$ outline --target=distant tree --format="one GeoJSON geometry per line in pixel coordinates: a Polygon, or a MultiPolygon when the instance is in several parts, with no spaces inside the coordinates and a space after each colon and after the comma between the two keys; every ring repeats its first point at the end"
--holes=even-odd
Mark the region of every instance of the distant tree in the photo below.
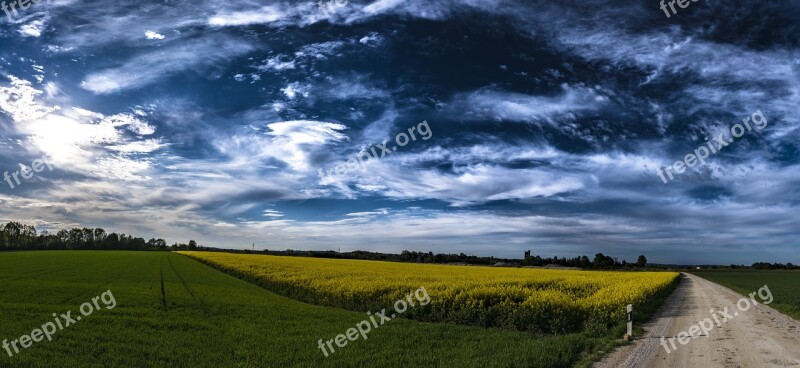
{"type": "Polygon", "coordinates": [[[773,268],[772,264],[765,262],[756,262],[751,265],[752,268],[755,269],[768,270],[773,268]]]}
{"type": "Polygon", "coordinates": [[[141,250],[143,250],[147,248],[147,244],[145,240],[144,239],[139,237],[134,237],[136,238],[131,238],[128,244],[128,249],[141,250]]]}
{"type": "Polygon", "coordinates": [[[646,267],[647,263],[647,259],[644,255],[640,255],[637,260],[636,265],[636,266],[641,267],[646,267]]]}
{"type": "Polygon", "coordinates": [[[81,229],[81,230],[83,241],[87,248],[92,249],[94,246],[94,229],[85,228],[81,229]]]}
{"type": "Polygon", "coordinates": [[[83,234],[82,230],[77,228],[72,228],[69,233],[69,240],[68,249],[82,249],[84,244],[83,239],[83,234]]]}
{"type": "Polygon", "coordinates": [[[197,248],[197,244],[194,240],[190,240],[189,244],[188,246],[190,250],[196,250],[197,248]]]}
{"type": "Polygon", "coordinates": [[[594,264],[594,268],[603,269],[613,269],[616,262],[615,262],[614,258],[605,255],[601,253],[597,253],[595,256],[593,264],[594,264]]]}
{"type": "Polygon", "coordinates": [[[63,229],[57,232],[56,237],[57,237],[59,242],[61,246],[66,246],[66,245],[70,238],[69,232],[67,230],[63,229]]]}
{"type": "Polygon", "coordinates": [[[106,237],[104,241],[104,248],[107,249],[116,249],[119,245],[119,235],[115,233],[111,233],[106,236],[106,237]]]}
{"type": "Polygon", "coordinates": [[[8,222],[3,229],[3,233],[7,241],[8,247],[12,249],[17,248],[20,244],[22,229],[22,224],[15,222],[8,222]]]}
{"type": "Polygon", "coordinates": [[[104,245],[105,238],[107,237],[106,231],[104,229],[100,228],[96,228],[94,229],[94,233],[93,235],[95,244],[102,245],[104,245]]]}

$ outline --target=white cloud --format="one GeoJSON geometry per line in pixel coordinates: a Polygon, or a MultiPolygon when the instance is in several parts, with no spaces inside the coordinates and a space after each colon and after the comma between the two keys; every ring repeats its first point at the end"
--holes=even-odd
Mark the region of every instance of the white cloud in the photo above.
{"type": "Polygon", "coordinates": [[[71,108],[80,116],[85,117],[87,117],[91,119],[100,119],[105,118],[103,114],[76,107],[71,108]]]}
{"type": "Polygon", "coordinates": [[[381,209],[374,211],[359,212],[349,213],[344,216],[353,217],[360,217],[365,218],[372,217],[380,215],[388,215],[389,213],[389,209],[385,208],[381,209]]]}
{"type": "Polygon", "coordinates": [[[467,206],[497,200],[524,199],[539,197],[548,197],[585,188],[584,180],[578,175],[571,175],[561,172],[538,169],[512,169],[494,165],[479,164],[461,169],[454,173],[442,173],[432,170],[415,169],[412,176],[411,171],[394,168],[395,172],[391,169],[370,167],[367,174],[358,182],[370,184],[380,184],[386,187],[381,191],[384,196],[401,199],[438,199],[450,203],[455,206],[467,206]]]}
{"type": "Polygon", "coordinates": [[[256,10],[253,10],[226,12],[219,13],[213,16],[208,19],[208,24],[214,26],[239,26],[253,24],[260,24],[271,23],[279,20],[287,15],[274,6],[266,6],[256,10]]]}
{"type": "Polygon", "coordinates": [[[247,43],[230,39],[216,38],[207,38],[191,42],[175,45],[137,56],[127,62],[121,66],[92,73],[82,82],[81,87],[97,94],[107,94],[123,89],[136,88],[144,86],[177,72],[187,69],[211,65],[234,57],[252,50],[252,46],[247,43]],[[203,55],[202,59],[196,56],[203,55]]]}
{"type": "Polygon", "coordinates": [[[391,94],[387,91],[370,84],[369,79],[364,76],[356,75],[348,75],[344,77],[329,78],[329,85],[318,88],[319,92],[329,98],[338,100],[357,99],[387,99],[391,94]]]}
{"type": "MultiPolygon", "coordinates": [[[[291,170],[299,172],[309,172],[313,169],[310,157],[329,143],[342,141],[348,139],[341,131],[347,129],[345,125],[334,123],[304,120],[278,122],[267,124],[268,131],[265,136],[252,132],[242,135],[235,135],[217,140],[215,144],[216,148],[230,159],[229,167],[255,169],[253,161],[267,161],[272,160],[285,163],[291,170]]],[[[264,175],[263,171],[259,175],[264,175]]]]}
{"type": "Polygon", "coordinates": [[[385,12],[390,9],[394,8],[403,3],[403,0],[378,0],[362,8],[362,12],[369,14],[377,14],[385,12]]]}
{"type": "Polygon", "coordinates": [[[295,60],[288,60],[284,61],[284,58],[280,56],[276,56],[271,58],[267,59],[265,64],[259,66],[258,69],[264,71],[268,70],[281,71],[295,69],[295,60]]]}
{"type": "Polygon", "coordinates": [[[165,39],[165,36],[156,32],[150,30],[146,30],[148,31],[145,31],[145,37],[150,40],[161,40],[165,39]]]}
{"type": "Polygon", "coordinates": [[[40,37],[45,28],[45,23],[43,19],[37,19],[23,25],[19,29],[19,33],[23,35],[23,37],[40,37]]]}
{"type": "Polygon", "coordinates": [[[141,120],[132,114],[122,113],[123,114],[118,114],[104,118],[104,122],[108,123],[115,127],[121,126],[125,126],[132,132],[139,135],[150,135],[155,132],[155,128],[151,125],[141,120]]]}
{"type": "Polygon", "coordinates": [[[466,117],[474,119],[484,119],[489,118],[499,120],[508,120],[526,122],[535,122],[562,115],[596,109],[603,105],[607,99],[604,95],[592,88],[562,85],[562,94],[555,96],[535,96],[517,93],[495,91],[487,89],[477,91],[470,94],[457,96],[454,102],[455,109],[467,110],[466,117]]]}
{"type": "Polygon", "coordinates": [[[263,216],[268,217],[272,217],[274,218],[281,217],[285,216],[279,211],[273,210],[266,210],[263,212],[263,216]]]}
{"type": "Polygon", "coordinates": [[[154,128],[128,114],[119,114],[108,117],[79,107],[71,107],[63,110],[57,106],[49,106],[43,91],[32,88],[30,82],[9,75],[10,87],[0,87],[0,109],[12,117],[16,131],[27,138],[25,149],[34,154],[46,153],[55,167],[63,171],[73,171],[96,177],[129,180],[140,180],[139,173],[149,168],[148,160],[135,160],[119,156],[119,153],[148,152],[154,147],[153,142],[140,142],[126,138],[124,132],[119,129],[124,126],[140,134],[153,134],[154,128]]]}
{"type": "Polygon", "coordinates": [[[159,141],[161,140],[151,139],[142,141],[127,143],[128,144],[106,146],[107,149],[123,153],[149,153],[157,150],[166,146],[159,141]]]}
{"type": "Polygon", "coordinates": [[[44,116],[61,108],[57,106],[50,107],[40,104],[36,100],[43,92],[32,87],[31,82],[9,75],[10,86],[6,87],[0,87],[0,109],[9,114],[14,121],[26,121],[36,119],[44,116]]]}
{"type": "Polygon", "coordinates": [[[281,89],[281,91],[287,98],[291,99],[295,99],[299,95],[304,97],[308,97],[310,93],[309,92],[311,88],[309,85],[303,85],[298,82],[294,82],[281,89]]]}
{"type": "Polygon", "coordinates": [[[304,46],[294,53],[296,57],[312,57],[318,59],[326,59],[327,57],[336,55],[338,51],[344,46],[344,42],[340,41],[328,41],[326,42],[309,44],[304,46]]]}
{"type": "Polygon", "coordinates": [[[378,45],[382,41],[382,37],[376,32],[372,32],[369,34],[359,39],[359,43],[366,45],[373,46],[378,45]]]}

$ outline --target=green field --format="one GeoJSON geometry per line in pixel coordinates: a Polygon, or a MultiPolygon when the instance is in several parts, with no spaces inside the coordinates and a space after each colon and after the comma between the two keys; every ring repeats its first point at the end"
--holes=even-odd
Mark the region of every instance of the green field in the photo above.
{"type": "Polygon", "coordinates": [[[725,286],[744,295],[757,291],[761,287],[767,285],[775,300],[769,306],[778,310],[800,321],[800,271],[772,270],[702,270],[690,272],[693,274],[725,286]]]}
{"type": "MultiPolygon", "coordinates": [[[[74,318],[81,304],[110,289],[117,303],[114,309],[102,309],[53,335],[53,341],[43,340],[11,357],[0,349],[0,367],[336,367],[561,367],[574,365],[611,341],[610,337],[591,337],[581,334],[557,336],[538,336],[524,332],[451,325],[422,323],[403,319],[392,320],[372,331],[366,340],[355,340],[326,359],[316,345],[319,339],[331,339],[366,318],[364,313],[310,305],[277,295],[215,270],[187,257],[166,252],[85,251],[0,252],[0,309],[3,313],[0,325],[0,339],[14,340],[53,320],[52,314],[71,311],[74,318]]],[[[617,337],[618,330],[608,333],[617,337]]]]}

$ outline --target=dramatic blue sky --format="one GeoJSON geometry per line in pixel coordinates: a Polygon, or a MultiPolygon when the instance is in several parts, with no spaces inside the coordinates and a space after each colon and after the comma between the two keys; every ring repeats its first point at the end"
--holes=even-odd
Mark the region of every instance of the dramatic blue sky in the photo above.
{"type": "Polygon", "coordinates": [[[0,181],[0,219],[34,223],[39,230],[83,226],[220,247],[287,249],[357,249],[398,252],[404,249],[520,258],[526,248],[545,256],[571,256],[601,252],[631,260],[644,253],[654,262],[750,263],[758,260],[800,263],[800,179],[798,173],[800,82],[800,2],[698,1],[668,18],[655,1],[384,0],[333,4],[323,12],[318,3],[237,0],[97,1],[56,0],[39,2],[0,23],[0,171],[14,172],[46,153],[54,166],[13,188],[0,181]],[[769,121],[665,185],[655,169],[670,165],[758,110],[769,121]],[[427,121],[431,139],[418,139],[335,180],[318,176],[375,143],[394,148],[395,135],[427,121]]]}

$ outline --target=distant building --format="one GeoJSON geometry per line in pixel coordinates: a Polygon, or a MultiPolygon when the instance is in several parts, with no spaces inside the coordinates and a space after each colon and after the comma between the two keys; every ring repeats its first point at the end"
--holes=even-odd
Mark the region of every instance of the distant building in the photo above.
{"type": "Polygon", "coordinates": [[[532,251],[529,250],[525,251],[524,255],[524,259],[527,260],[531,257],[531,252],[532,251]]]}

